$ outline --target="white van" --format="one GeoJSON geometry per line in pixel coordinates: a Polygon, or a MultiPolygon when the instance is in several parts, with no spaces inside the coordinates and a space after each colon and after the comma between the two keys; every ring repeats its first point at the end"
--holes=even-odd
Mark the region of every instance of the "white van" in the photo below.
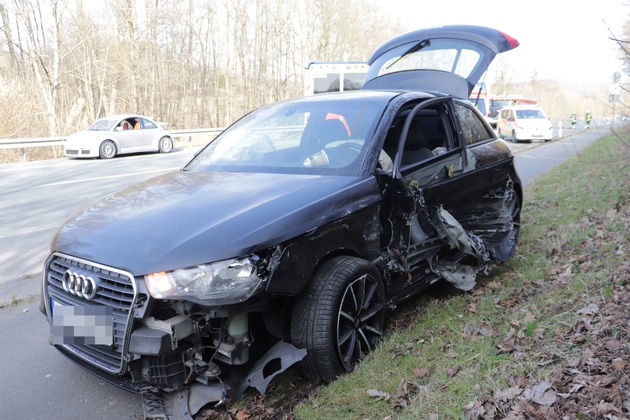
{"type": "Polygon", "coordinates": [[[551,121],[540,107],[528,105],[518,105],[516,106],[511,106],[501,109],[497,117],[497,127],[498,135],[502,138],[507,138],[514,142],[523,141],[529,141],[539,139],[546,141],[552,140],[553,134],[553,129],[551,121]]]}

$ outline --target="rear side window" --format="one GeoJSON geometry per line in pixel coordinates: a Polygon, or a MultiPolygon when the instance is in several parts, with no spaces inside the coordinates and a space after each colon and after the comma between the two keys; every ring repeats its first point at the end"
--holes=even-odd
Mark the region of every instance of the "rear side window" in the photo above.
{"type": "Polygon", "coordinates": [[[142,127],[145,129],[153,129],[158,127],[150,121],[146,119],[141,119],[142,123],[142,127]]]}
{"type": "Polygon", "coordinates": [[[463,140],[466,145],[470,145],[479,142],[494,138],[494,134],[490,131],[489,131],[484,123],[477,113],[476,113],[470,108],[460,103],[456,103],[455,110],[456,116],[460,123],[463,135],[463,140]]]}

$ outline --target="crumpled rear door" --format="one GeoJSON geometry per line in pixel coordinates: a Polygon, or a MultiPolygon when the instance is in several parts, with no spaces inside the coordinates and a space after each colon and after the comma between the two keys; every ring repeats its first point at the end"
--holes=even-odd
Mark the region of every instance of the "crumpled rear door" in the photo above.
{"type": "MultiPolygon", "coordinates": [[[[411,271],[428,263],[431,271],[466,291],[474,286],[477,272],[486,270],[490,259],[505,260],[513,254],[518,230],[513,223],[519,204],[515,183],[518,179],[514,169],[511,154],[505,143],[495,137],[485,123],[480,127],[482,131],[487,129],[485,140],[469,145],[466,140],[469,128],[459,122],[461,104],[457,104],[449,98],[439,98],[425,102],[426,107],[420,106],[412,111],[409,117],[408,128],[395,160],[396,177],[406,191],[406,195],[414,197],[416,210],[406,216],[409,220],[408,249],[405,260],[411,271]],[[432,152],[428,155],[416,150],[414,143],[423,143],[432,152]],[[438,124],[440,141],[434,140],[431,127],[436,120],[438,124]],[[404,157],[412,152],[419,159],[412,164],[404,157]],[[423,142],[418,141],[416,131],[422,132],[423,142]],[[423,126],[420,131],[415,125],[423,126]]],[[[471,108],[463,107],[468,117],[480,118],[471,108]]],[[[484,133],[476,133],[483,138],[484,133]]]]}

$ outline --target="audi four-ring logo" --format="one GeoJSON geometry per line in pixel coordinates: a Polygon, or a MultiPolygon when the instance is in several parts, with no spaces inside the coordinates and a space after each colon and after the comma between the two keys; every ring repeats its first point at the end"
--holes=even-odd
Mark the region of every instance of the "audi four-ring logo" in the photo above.
{"type": "Polygon", "coordinates": [[[97,290],[96,283],[92,277],[81,274],[68,270],[63,274],[62,285],[65,291],[69,293],[90,301],[95,297],[97,290]]]}

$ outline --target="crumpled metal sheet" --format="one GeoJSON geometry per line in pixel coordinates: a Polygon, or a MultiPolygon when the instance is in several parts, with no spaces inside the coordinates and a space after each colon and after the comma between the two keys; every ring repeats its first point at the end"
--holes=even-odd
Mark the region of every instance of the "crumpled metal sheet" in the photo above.
{"type": "Polygon", "coordinates": [[[431,266],[431,270],[461,290],[467,291],[473,288],[476,283],[476,276],[478,272],[486,270],[489,260],[488,252],[484,243],[479,237],[471,233],[465,231],[459,222],[446,210],[441,205],[436,212],[437,218],[436,229],[441,238],[447,242],[451,247],[476,258],[478,262],[476,266],[461,264],[453,262],[430,261],[431,266]]]}
{"type": "Polygon", "coordinates": [[[480,263],[486,263],[488,260],[487,251],[483,242],[479,237],[471,233],[466,232],[459,222],[446,210],[441,205],[436,212],[437,218],[437,224],[436,229],[441,238],[447,242],[452,248],[456,248],[469,255],[476,257],[480,263]]]}
{"type": "Polygon", "coordinates": [[[274,377],[283,372],[291,366],[304,358],[307,352],[306,349],[299,349],[291,344],[283,341],[277,343],[260,358],[246,377],[237,388],[233,398],[236,399],[240,398],[246,389],[250,386],[254,387],[264,396],[268,385],[274,377]],[[274,362],[277,358],[280,362],[280,366],[278,370],[270,373],[266,376],[264,370],[270,362],[274,362]]]}
{"type": "Polygon", "coordinates": [[[438,263],[436,264],[431,264],[431,270],[449,282],[459,289],[465,291],[471,290],[476,284],[476,276],[480,268],[467,265],[452,263],[454,264],[446,264],[438,263]]]}

